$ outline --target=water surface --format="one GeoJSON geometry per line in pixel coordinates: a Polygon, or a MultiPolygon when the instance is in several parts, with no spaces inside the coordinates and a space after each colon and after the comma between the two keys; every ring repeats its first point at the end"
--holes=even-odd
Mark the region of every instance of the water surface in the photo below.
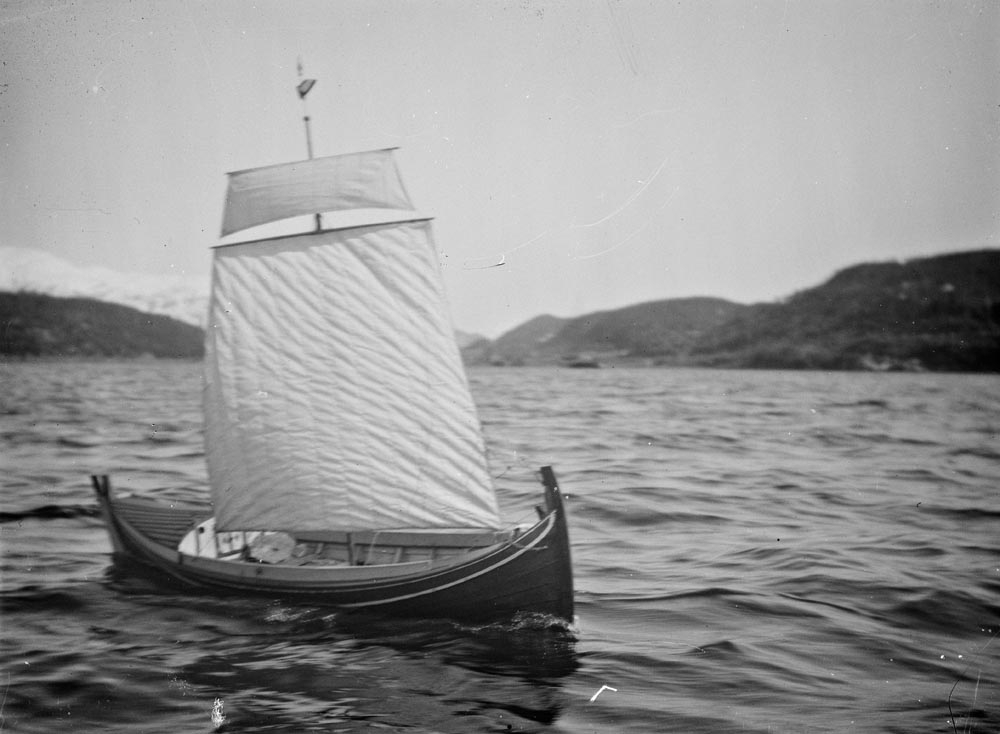
{"type": "Polygon", "coordinates": [[[438,622],[346,618],[333,609],[169,592],[111,566],[110,548],[86,477],[108,472],[119,489],[168,498],[198,498],[205,493],[197,362],[12,363],[0,367],[0,469],[2,473],[2,731],[147,732],[210,731],[213,702],[222,700],[227,731],[252,732],[1000,732],[1000,380],[996,376],[691,370],[473,369],[471,377],[506,518],[530,522],[541,493],[533,471],[553,463],[566,491],[577,588],[577,618],[571,631],[533,619],[481,628],[438,622]]]}

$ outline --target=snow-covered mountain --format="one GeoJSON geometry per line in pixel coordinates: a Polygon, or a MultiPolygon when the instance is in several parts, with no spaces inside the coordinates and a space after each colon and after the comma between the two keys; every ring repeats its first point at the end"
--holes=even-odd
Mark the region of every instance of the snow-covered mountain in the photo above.
{"type": "MultiPolygon", "coordinates": [[[[124,273],[100,266],[79,266],[51,254],[34,249],[0,245],[0,291],[30,291],[64,297],[86,297],[129,306],[146,312],[167,315],[184,322],[204,328],[207,318],[209,284],[207,276],[203,279],[192,276],[136,274],[124,273]]],[[[480,335],[456,331],[456,338],[461,348],[484,338],[480,335]]]]}
{"type": "Polygon", "coordinates": [[[188,323],[204,327],[207,315],[208,289],[207,277],[203,279],[190,276],[123,273],[101,266],[78,266],[51,254],[33,249],[0,245],[0,290],[13,291],[25,290],[65,297],[87,297],[129,306],[147,312],[166,315],[188,323]]]}

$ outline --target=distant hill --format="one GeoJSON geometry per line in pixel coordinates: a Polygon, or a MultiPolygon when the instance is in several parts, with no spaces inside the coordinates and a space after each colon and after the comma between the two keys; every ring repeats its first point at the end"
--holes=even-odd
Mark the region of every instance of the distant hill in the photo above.
{"type": "Polygon", "coordinates": [[[204,327],[208,308],[208,278],[180,275],[160,275],[120,272],[96,265],[80,266],[46,252],[30,248],[0,245],[0,291],[41,293],[53,296],[87,298],[129,306],[145,312],[167,315],[190,324],[204,327]]]}
{"type": "Polygon", "coordinates": [[[33,357],[201,357],[203,353],[203,329],[167,316],[146,313],[133,308],[86,298],[65,298],[30,292],[0,292],[0,356],[33,357]]]}
{"type": "MultiPolygon", "coordinates": [[[[522,364],[536,361],[537,355],[545,349],[545,345],[555,337],[569,320],[549,315],[542,315],[532,319],[504,334],[492,343],[479,343],[475,345],[482,351],[478,361],[484,361],[496,364],[522,364]]],[[[467,352],[462,353],[467,356],[467,352]]]]}
{"type": "Polygon", "coordinates": [[[463,349],[470,345],[485,339],[486,338],[479,334],[472,334],[458,330],[454,332],[456,341],[460,349],[463,349]]]}
{"type": "Polygon", "coordinates": [[[665,364],[748,368],[1000,371],[1000,250],[983,250],[897,262],[861,264],[840,271],[824,284],[799,292],[779,303],[745,306],[714,298],[669,299],[567,319],[550,316],[538,317],[510,331],[495,341],[475,344],[463,353],[470,363],[515,364],[665,364]]]}
{"type": "Polygon", "coordinates": [[[600,312],[569,320],[546,345],[549,354],[570,355],[571,359],[594,357],[609,353],[634,357],[653,357],[659,355],[685,353],[699,338],[730,319],[745,307],[719,298],[697,297],[643,303],[612,311],[600,312]]]}
{"type": "Polygon", "coordinates": [[[716,298],[688,298],[656,301],[565,319],[547,315],[535,318],[500,337],[484,350],[488,361],[494,364],[531,364],[582,363],[611,359],[656,357],[662,355],[684,353],[703,334],[725,322],[744,306],[716,298]]]}
{"type": "Polygon", "coordinates": [[[797,293],[781,303],[752,306],[698,341],[690,353],[694,362],[721,366],[846,369],[907,369],[1000,371],[1000,250],[984,250],[896,262],[864,264],[842,270],[820,286],[797,293]]]}
{"type": "MultiPolygon", "coordinates": [[[[796,369],[922,370],[1000,372],[1000,250],[984,250],[895,262],[860,264],[840,271],[820,286],[803,290],[778,303],[743,305],[710,297],[661,300],[567,319],[544,314],[492,340],[461,334],[463,358],[470,364],[560,364],[578,366],[630,364],[796,369]]],[[[90,298],[65,298],[27,291],[0,291],[0,356],[200,357],[203,353],[203,329],[172,318],[90,298]]]]}

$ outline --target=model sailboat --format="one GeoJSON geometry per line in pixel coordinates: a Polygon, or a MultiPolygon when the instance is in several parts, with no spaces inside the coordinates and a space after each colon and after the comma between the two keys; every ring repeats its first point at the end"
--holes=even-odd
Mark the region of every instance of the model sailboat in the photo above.
{"type": "Polygon", "coordinates": [[[116,553],[184,583],[218,591],[308,599],[315,603],[412,616],[495,619],[529,611],[573,619],[573,590],[565,512],[553,471],[543,466],[544,500],[535,526],[509,529],[501,523],[478,420],[450,322],[429,219],[416,218],[390,149],[313,159],[308,160],[230,173],[222,236],[291,217],[316,214],[317,230],[215,247],[206,348],[203,403],[211,508],[184,508],[112,493],[106,475],[92,478],[116,553]],[[360,225],[323,229],[318,212],[362,212],[368,217],[360,225]]]}

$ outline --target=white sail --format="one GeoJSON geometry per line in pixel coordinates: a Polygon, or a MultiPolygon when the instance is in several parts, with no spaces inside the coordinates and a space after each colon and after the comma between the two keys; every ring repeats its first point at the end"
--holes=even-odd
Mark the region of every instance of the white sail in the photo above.
{"type": "Polygon", "coordinates": [[[255,226],[300,215],[352,209],[377,208],[411,210],[412,206],[394,161],[392,148],[305,160],[230,173],[222,232],[224,236],[255,226]]]}
{"type": "Polygon", "coordinates": [[[499,517],[476,413],[450,323],[429,222],[410,222],[314,233],[216,248],[206,359],[205,411],[207,456],[218,530],[329,530],[452,527],[499,527],[499,517]]]}

